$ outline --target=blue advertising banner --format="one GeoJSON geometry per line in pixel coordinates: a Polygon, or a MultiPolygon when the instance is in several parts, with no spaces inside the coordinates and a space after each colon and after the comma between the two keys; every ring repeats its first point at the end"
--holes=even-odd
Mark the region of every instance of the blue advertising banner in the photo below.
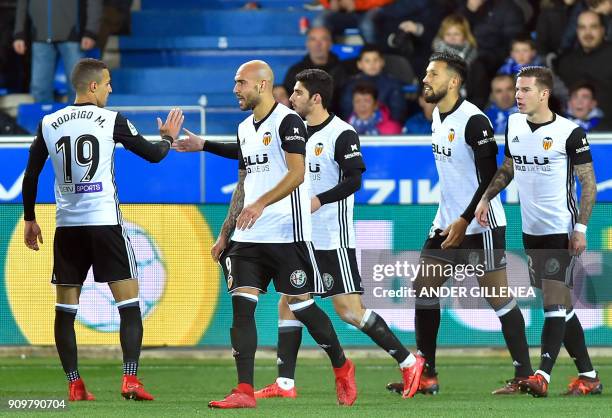
{"type": "MultiPolygon", "coordinates": [[[[122,203],[229,203],[237,176],[237,162],[213,155],[201,153],[190,153],[180,154],[173,151],[160,164],[151,164],[118,146],[116,153],[116,180],[119,192],[119,198],[122,203]]],[[[368,137],[362,139],[362,150],[367,169],[363,177],[363,187],[356,195],[356,204],[434,204],[439,200],[438,178],[430,144],[426,137],[368,137]]],[[[0,142],[0,202],[21,203],[21,184],[28,156],[28,148],[26,143],[11,145],[0,142]]],[[[612,152],[612,140],[605,138],[591,141],[591,146],[598,185],[597,202],[612,202],[612,166],[610,156],[612,152]]],[[[50,164],[46,164],[39,181],[38,203],[53,203],[53,172],[50,164]]],[[[502,201],[510,203],[518,202],[518,194],[512,184],[502,195],[502,201]]],[[[498,159],[500,163],[503,158],[503,145],[500,145],[498,159]]],[[[216,138],[231,141],[232,137],[216,138]]]]}

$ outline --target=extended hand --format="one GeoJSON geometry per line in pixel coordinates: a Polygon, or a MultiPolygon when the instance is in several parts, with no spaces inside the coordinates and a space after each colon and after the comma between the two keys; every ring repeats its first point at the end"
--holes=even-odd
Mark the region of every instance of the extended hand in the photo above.
{"type": "Polygon", "coordinates": [[[187,137],[178,140],[173,143],[172,148],[179,152],[189,152],[202,151],[205,143],[205,139],[198,136],[185,128],[182,129],[187,135],[187,137]]]}
{"type": "Polygon", "coordinates": [[[36,221],[25,221],[24,238],[24,242],[27,247],[38,252],[39,248],[38,241],[40,241],[40,244],[43,244],[43,239],[41,230],[39,226],[36,221]]]}
{"type": "Polygon", "coordinates": [[[443,249],[452,248],[456,248],[463,242],[468,224],[467,220],[461,217],[456,220],[449,226],[439,235],[448,237],[442,242],[441,247],[443,249]]]}
{"type": "Polygon", "coordinates": [[[264,209],[264,205],[256,201],[256,202],[247,206],[243,208],[236,221],[236,228],[240,230],[250,229],[261,215],[264,209]]]}
{"type": "Polygon", "coordinates": [[[182,110],[179,108],[173,108],[167,116],[165,123],[162,124],[162,120],[158,117],[157,120],[159,132],[161,136],[171,136],[175,141],[178,137],[181,126],[184,120],[184,116],[182,110]]]}

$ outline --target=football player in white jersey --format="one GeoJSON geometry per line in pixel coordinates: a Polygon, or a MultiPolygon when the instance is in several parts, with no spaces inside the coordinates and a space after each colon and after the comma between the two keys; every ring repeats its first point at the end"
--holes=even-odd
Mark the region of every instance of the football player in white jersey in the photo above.
{"type": "MultiPolygon", "coordinates": [[[[290,100],[297,113],[306,119],[308,132],[307,155],[311,185],[311,197],[313,240],[315,255],[326,291],[321,297],[332,297],[334,308],[342,320],[360,329],[397,361],[403,376],[403,397],[413,397],[417,390],[425,359],[409,352],[377,313],[364,307],[360,295],[363,291],[356,258],[353,219],[354,193],[361,188],[361,175],[365,168],[360,149],[359,138],[353,127],[327,111],[332,98],[333,81],[329,74],[320,69],[308,69],[297,74],[295,87],[290,100]]],[[[275,383],[271,384],[256,392],[256,397],[295,397],[294,377],[296,360],[301,340],[302,325],[288,308],[286,298],[282,297],[279,301],[278,364],[278,377],[275,383]]]]}
{"type": "MultiPolygon", "coordinates": [[[[315,257],[321,273],[325,292],[322,297],[331,297],[336,311],[344,321],[360,329],[397,361],[403,374],[402,393],[406,387],[405,397],[412,397],[419,385],[419,378],[423,368],[424,359],[409,352],[388,327],[383,318],[371,310],[364,308],[360,295],[363,291],[355,253],[355,240],[353,222],[354,193],[361,187],[361,175],[365,168],[360,149],[359,137],[351,126],[327,111],[333,91],[333,80],[325,71],[316,69],[303,70],[296,77],[297,82],[291,98],[292,105],[298,114],[306,119],[308,132],[307,157],[311,187],[310,193],[311,197],[313,240],[315,247],[315,257]]],[[[297,355],[301,342],[303,325],[292,313],[283,294],[279,301],[278,356],[278,377],[275,382],[255,392],[256,398],[295,398],[297,394],[294,379],[297,355]]],[[[173,145],[179,151],[206,151],[229,158],[237,159],[237,149],[234,145],[206,141],[186,131],[189,136],[173,145]]]]}
{"type": "Polygon", "coordinates": [[[309,179],[305,174],[306,128],[301,118],[286,106],[275,102],[272,92],[274,77],[271,68],[264,61],[250,61],[237,68],[234,90],[241,110],[254,112],[239,125],[237,138],[239,157],[238,183],[232,197],[227,217],[212,251],[213,258],[220,261],[226,277],[228,290],[232,296],[233,320],[230,336],[238,373],[238,385],[225,399],[209,402],[209,408],[252,408],[256,406],[253,386],[254,360],[257,344],[257,334],[254,314],[260,293],[265,293],[271,280],[277,291],[285,295],[291,311],[308,329],[313,338],[328,354],[334,370],[338,402],[342,405],[352,405],[357,398],[354,364],[345,357],[329,317],[314,302],[310,293],[322,293],[322,283],[315,261],[311,238],[309,179]]]}
{"type": "Polygon", "coordinates": [[[48,156],[52,162],[55,175],[55,195],[57,204],[55,237],[53,247],[54,259],[52,283],[56,285],[55,341],[58,353],[69,382],[69,400],[94,400],[93,395],[87,391],[77,367],[77,348],[74,324],[79,302],[81,287],[91,266],[95,282],[108,283],[120,314],[120,340],[123,352],[123,378],[121,392],[126,399],[154,400],[137,378],[137,372],[143,332],[138,295],[137,268],[134,253],[122,221],[114,178],[114,151],[116,143],[120,143],[127,149],[151,162],[160,162],[167,154],[173,141],[177,137],[184,118],[179,108],[170,112],[164,124],[158,119],[161,142],[150,143],[136,131],[135,127],[119,113],[104,109],[108,96],[112,92],[110,74],[105,62],[85,58],[77,64],[72,72],[71,81],[77,93],[75,103],[43,118],[33,141],[23,182],[23,200],[25,225],[24,240],[27,247],[37,251],[42,240],[42,233],[35,216],[35,205],[39,175],[48,156]]]}
{"type": "MultiPolygon", "coordinates": [[[[440,288],[451,276],[441,273],[450,265],[471,266],[480,273],[476,275],[480,287],[491,289],[498,295],[504,295],[502,290],[507,287],[505,252],[505,215],[499,198],[491,201],[491,226],[481,227],[474,218],[474,210],[496,169],[497,146],[490,121],[476,106],[460,97],[460,89],[466,77],[466,62],[454,53],[436,53],[431,56],[426,71],[423,89],[425,100],[436,105],[433,115],[432,130],[432,147],[439,179],[440,201],[435,219],[421,253],[421,263],[424,267],[414,281],[413,287],[416,293],[415,308],[415,332],[418,351],[427,359],[421,382],[420,393],[435,393],[440,389],[435,368],[436,342],[440,321],[440,307],[438,298],[431,296],[429,289],[440,288]]],[[[513,361],[515,378],[492,394],[518,394],[518,380],[533,373],[530,363],[523,316],[512,296],[488,297],[487,302],[495,311],[501,323],[502,332],[513,361]]],[[[386,388],[397,392],[398,384],[391,383],[386,388]]]]}
{"type": "Polygon", "coordinates": [[[553,87],[552,71],[544,67],[525,67],[518,74],[516,85],[516,96],[519,113],[509,116],[506,134],[505,159],[483,196],[475,212],[480,225],[488,225],[489,202],[514,179],[519,193],[522,220],[523,242],[528,258],[531,284],[541,290],[545,318],[542,333],[540,368],[534,374],[519,382],[520,387],[537,397],[547,396],[551,373],[562,343],[574,361],[580,375],[570,382],[566,395],[600,394],[602,385],[592,365],[586,346],[582,327],[573,307],[571,291],[575,258],[585,250],[587,226],[596,197],[596,184],[590,149],[584,130],[574,123],[551,111],[548,104],[553,87]],[[576,204],[575,175],[582,186],[579,211],[576,204]]]}

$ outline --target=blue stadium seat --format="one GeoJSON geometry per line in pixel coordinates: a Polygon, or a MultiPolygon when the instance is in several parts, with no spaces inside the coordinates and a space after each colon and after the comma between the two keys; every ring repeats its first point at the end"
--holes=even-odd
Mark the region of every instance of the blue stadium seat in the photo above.
{"type": "MultiPolygon", "coordinates": [[[[127,68],[114,70],[112,76],[114,89],[123,94],[193,94],[230,93],[233,89],[235,68],[223,68],[203,70],[199,68],[167,68],[149,68],[135,69],[127,68]]],[[[281,81],[289,67],[275,67],[276,78],[281,81]]]]}
{"type": "Polygon", "coordinates": [[[57,103],[45,104],[36,103],[32,104],[21,104],[18,106],[17,117],[17,123],[32,134],[35,134],[39,123],[44,116],[63,108],[68,104],[64,103],[57,103]]]}
{"type": "MultiPolygon", "coordinates": [[[[171,10],[159,11],[155,10],[132,12],[132,36],[139,36],[162,37],[171,34],[175,36],[208,36],[212,35],[229,36],[269,35],[274,36],[299,35],[299,19],[304,16],[312,18],[317,15],[313,12],[301,11],[272,10],[243,11],[239,10],[171,10]]],[[[266,48],[266,44],[252,47],[266,48]]]]}

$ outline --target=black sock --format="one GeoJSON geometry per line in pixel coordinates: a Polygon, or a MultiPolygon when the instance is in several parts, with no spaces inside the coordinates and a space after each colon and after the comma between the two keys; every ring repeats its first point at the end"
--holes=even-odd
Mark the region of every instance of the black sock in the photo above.
{"type": "Polygon", "coordinates": [[[324,349],[329,357],[333,367],[338,368],[342,367],[346,361],[343,350],[339,343],[337,335],[327,314],[323,311],[315,304],[313,299],[289,305],[295,317],[305,325],[313,338],[320,347],[324,349]]]}
{"type": "Polygon", "coordinates": [[[80,378],[77,365],[78,361],[76,337],[74,327],[74,322],[76,315],[78,305],[56,305],[56,310],[54,327],[55,341],[57,350],[65,373],[69,381],[77,380],[80,378]]]}
{"type": "Polygon", "coordinates": [[[550,375],[561,347],[565,333],[565,308],[558,306],[544,307],[545,317],[541,339],[541,359],[539,369],[540,370],[550,375]]]}
{"type": "Polygon", "coordinates": [[[380,347],[387,352],[399,363],[403,361],[408,357],[410,353],[401,343],[393,332],[389,328],[384,319],[372,311],[368,309],[364,315],[363,324],[361,330],[367,335],[380,347]]]}
{"type": "Polygon", "coordinates": [[[415,307],[415,332],[417,349],[424,357],[426,361],[426,374],[432,376],[436,374],[435,367],[435,361],[437,341],[437,336],[440,323],[440,310],[439,303],[421,307],[415,307]]]}
{"type": "Polygon", "coordinates": [[[142,343],[143,333],[143,329],[141,313],[138,300],[134,300],[124,304],[119,303],[118,307],[120,318],[120,339],[123,355],[123,373],[126,375],[137,375],[138,365],[142,343]]]}
{"type": "Polygon", "coordinates": [[[232,327],[230,331],[231,341],[234,356],[237,369],[238,379],[238,383],[244,383],[253,386],[254,380],[254,361],[257,344],[257,332],[255,320],[255,311],[257,304],[257,298],[254,296],[235,293],[232,295],[233,317],[232,327]]]}
{"type": "Polygon", "coordinates": [[[302,327],[300,321],[279,321],[278,332],[277,357],[278,377],[293,379],[295,375],[296,361],[302,338],[302,327]]]}
{"type": "Polygon", "coordinates": [[[565,333],[563,342],[566,349],[574,361],[579,373],[586,373],[594,370],[588,352],[585,342],[584,332],[580,322],[573,309],[567,313],[566,318],[569,317],[571,318],[565,322],[565,333]]]}
{"type": "Polygon", "coordinates": [[[516,305],[506,313],[499,317],[501,323],[503,335],[507,346],[513,360],[513,364],[515,369],[515,377],[527,377],[533,375],[533,370],[530,361],[528,345],[525,334],[525,322],[520,310],[516,305]]]}

